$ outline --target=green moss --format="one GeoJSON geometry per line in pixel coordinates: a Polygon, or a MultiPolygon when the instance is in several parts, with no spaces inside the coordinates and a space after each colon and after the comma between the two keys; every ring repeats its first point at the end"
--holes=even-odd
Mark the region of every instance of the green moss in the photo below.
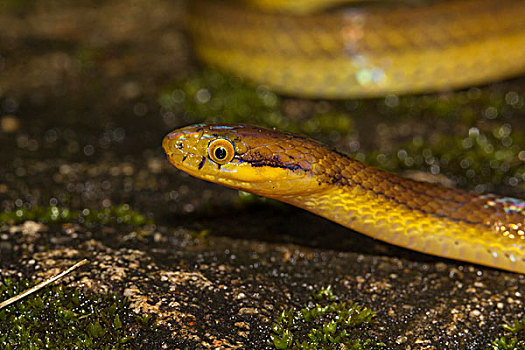
{"type": "Polygon", "coordinates": [[[280,112],[280,98],[274,93],[264,89],[255,89],[245,84],[239,79],[229,77],[215,71],[207,70],[176,83],[174,87],[168,87],[160,94],[160,103],[164,109],[176,112],[184,112],[188,114],[189,118],[195,121],[222,122],[234,123],[243,122],[249,122],[280,127],[284,126],[285,122],[280,112]]]}
{"type": "Polygon", "coordinates": [[[244,83],[241,79],[227,76],[215,71],[205,70],[164,89],[160,94],[159,101],[164,110],[175,113],[184,113],[188,122],[202,122],[249,123],[291,131],[308,133],[319,132],[331,132],[348,133],[353,127],[352,119],[345,114],[331,109],[324,111],[317,111],[309,112],[296,120],[282,114],[282,100],[277,94],[261,87],[256,88],[244,83]]]}
{"type": "Polygon", "coordinates": [[[271,338],[275,349],[340,349],[342,345],[346,349],[374,349],[381,348],[386,345],[370,339],[366,331],[368,326],[373,323],[374,312],[367,308],[350,301],[342,301],[335,295],[330,286],[322,289],[315,295],[316,303],[311,303],[306,307],[300,310],[292,309],[286,309],[273,321],[271,338]]]}
{"type": "Polygon", "coordinates": [[[67,208],[55,206],[46,207],[34,206],[30,208],[20,208],[13,211],[5,211],[0,213],[0,223],[17,224],[30,220],[46,223],[66,223],[75,220],[84,223],[96,223],[107,224],[111,223],[126,224],[136,226],[150,225],[154,223],[151,219],[147,219],[145,215],[137,211],[132,210],[128,204],[120,204],[122,205],[108,207],[98,210],[86,208],[81,211],[73,211],[67,208]]]}
{"type": "Polygon", "coordinates": [[[439,134],[429,138],[416,137],[410,142],[398,145],[396,150],[389,153],[373,152],[367,155],[365,162],[375,165],[390,171],[400,171],[410,169],[424,170],[435,174],[440,173],[456,177],[460,185],[470,187],[480,184],[503,184],[514,186],[525,181],[525,147],[513,141],[518,140],[525,139],[523,131],[513,132],[508,124],[494,126],[484,131],[474,127],[469,130],[464,134],[451,135],[447,134],[439,134]]]}
{"type": "Polygon", "coordinates": [[[357,157],[367,163],[390,171],[419,170],[453,177],[459,186],[483,191],[492,190],[495,185],[513,187],[525,183],[525,133],[521,125],[525,110],[525,96],[510,90],[474,89],[443,95],[394,97],[395,103],[386,99],[376,107],[382,119],[376,130],[381,129],[383,134],[381,151],[375,150],[367,154],[356,153],[357,157]]]}
{"type": "Polygon", "coordinates": [[[374,151],[359,157],[368,163],[395,172],[406,170],[422,170],[436,174],[441,173],[455,178],[459,186],[473,188],[481,184],[480,191],[490,189],[491,185],[503,185],[513,187],[525,182],[525,133],[522,127],[522,119],[525,115],[525,96],[509,89],[473,89],[442,95],[391,97],[385,98],[384,103],[379,103],[377,109],[382,119],[380,127],[387,136],[381,140],[383,151],[374,151]]]}
{"type": "MultiPolygon", "coordinates": [[[[134,344],[135,338],[141,334],[156,329],[150,317],[139,317],[131,311],[128,300],[115,294],[99,294],[82,292],[76,289],[66,287],[61,284],[46,287],[16,303],[0,310],[0,348],[5,350],[16,349],[129,349],[138,347],[134,344]]],[[[33,286],[36,283],[27,281],[15,282],[6,278],[0,286],[0,300],[5,300],[33,286]]]]}
{"type": "Polygon", "coordinates": [[[494,340],[491,345],[491,349],[496,350],[525,350],[525,319],[520,320],[516,320],[511,324],[505,324],[502,326],[505,331],[505,335],[498,339],[494,340]]]}

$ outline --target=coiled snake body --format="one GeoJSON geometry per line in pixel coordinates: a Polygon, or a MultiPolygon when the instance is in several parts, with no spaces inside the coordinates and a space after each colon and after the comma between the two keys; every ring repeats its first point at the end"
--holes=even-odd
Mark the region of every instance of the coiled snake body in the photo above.
{"type": "Polygon", "coordinates": [[[189,28],[195,52],[206,63],[267,86],[279,92],[307,97],[339,98],[436,91],[470,86],[511,77],[525,72],[525,0],[448,0],[405,3],[398,1],[373,1],[369,4],[300,15],[265,12],[230,2],[202,0],[192,0],[190,4],[189,28]]]}
{"type": "Polygon", "coordinates": [[[164,138],[163,147],[170,162],[176,167],[196,177],[237,189],[276,199],[302,208],[372,237],[393,244],[433,255],[471,262],[525,274],[525,202],[514,198],[500,197],[492,194],[480,195],[458,189],[446,188],[407,179],[368,166],[306,137],[247,125],[211,125],[199,124],[173,131],[164,138]]]}

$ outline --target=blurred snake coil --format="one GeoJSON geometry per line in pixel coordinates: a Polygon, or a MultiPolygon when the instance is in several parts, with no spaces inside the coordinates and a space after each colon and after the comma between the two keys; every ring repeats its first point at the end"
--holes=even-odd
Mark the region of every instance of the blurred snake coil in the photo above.
{"type": "MultiPolygon", "coordinates": [[[[312,12],[307,8],[301,13],[258,9],[248,5],[225,1],[193,0],[189,2],[189,30],[196,54],[208,64],[284,94],[316,98],[374,97],[389,94],[422,93],[468,87],[512,77],[525,72],[525,0],[511,0],[365,1],[312,12]]],[[[305,2],[317,5],[316,0],[305,2]]],[[[344,0],[330,0],[337,3],[344,0]]]]}
{"type": "Polygon", "coordinates": [[[246,125],[217,125],[197,124],[173,131],[164,137],[163,147],[169,161],[177,168],[198,178],[282,201],[304,209],[374,238],[396,245],[433,255],[460,260],[525,274],[525,200],[488,194],[481,195],[459,189],[447,188],[403,178],[366,165],[304,136],[246,125]]]}

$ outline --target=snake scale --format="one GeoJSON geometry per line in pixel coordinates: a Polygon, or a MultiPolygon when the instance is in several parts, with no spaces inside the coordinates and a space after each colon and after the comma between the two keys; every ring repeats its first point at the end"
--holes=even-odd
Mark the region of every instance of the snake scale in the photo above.
{"type": "Polygon", "coordinates": [[[390,94],[419,93],[467,87],[515,76],[525,71],[525,0],[451,0],[429,1],[365,1],[312,13],[301,14],[279,13],[257,9],[230,1],[192,0],[189,4],[189,17],[188,26],[195,52],[204,62],[282,93],[305,97],[328,98],[368,97],[390,94]]]}
{"type": "MultiPolygon", "coordinates": [[[[196,54],[206,63],[286,94],[319,98],[373,97],[387,94],[418,93],[465,87],[514,76],[525,71],[525,0],[448,0],[419,3],[384,2],[347,5],[312,13],[278,13],[222,1],[197,0],[190,2],[189,30],[196,54]]],[[[306,137],[247,125],[211,125],[199,124],[173,131],[164,138],[163,146],[169,160],[175,167],[201,179],[286,202],[388,243],[426,253],[525,274],[525,201],[489,194],[484,195],[410,180],[368,166],[306,137]]]]}
{"type": "Polygon", "coordinates": [[[169,161],[177,168],[198,178],[282,201],[304,209],[374,238],[396,245],[433,255],[470,262],[525,274],[525,201],[489,194],[481,195],[461,190],[406,179],[366,165],[304,136],[246,125],[214,125],[198,124],[175,130],[164,137],[163,146],[169,161]]]}

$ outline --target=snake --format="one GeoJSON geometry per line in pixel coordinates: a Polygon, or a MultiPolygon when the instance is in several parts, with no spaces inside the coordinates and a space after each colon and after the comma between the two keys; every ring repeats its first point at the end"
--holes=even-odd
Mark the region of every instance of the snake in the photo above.
{"type": "Polygon", "coordinates": [[[162,146],[170,163],[177,168],[197,178],[281,201],[306,210],[368,236],[388,243],[435,256],[463,261],[518,273],[525,273],[525,200],[489,194],[480,194],[456,188],[450,188],[409,179],[369,166],[306,136],[243,124],[195,124],[172,131],[163,138],[162,146]]]}
{"type": "MultiPolygon", "coordinates": [[[[525,72],[525,1],[514,0],[364,1],[346,6],[339,4],[332,8],[293,13],[271,9],[262,9],[236,2],[209,0],[191,0],[189,6],[187,26],[195,54],[206,64],[283,94],[309,98],[330,98],[335,99],[382,96],[391,94],[424,93],[463,88],[484,84],[520,75],[525,72]]],[[[301,2],[287,1],[292,4],[301,2]]]]}

